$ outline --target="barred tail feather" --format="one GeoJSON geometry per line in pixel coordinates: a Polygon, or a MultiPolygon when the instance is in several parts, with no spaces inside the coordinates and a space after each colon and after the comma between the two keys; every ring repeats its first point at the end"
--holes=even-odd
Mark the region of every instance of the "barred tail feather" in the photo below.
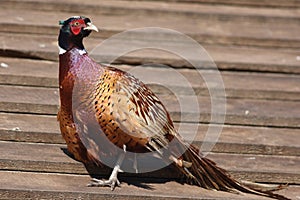
{"type": "MultiPolygon", "coordinates": [[[[259,184],[254,183],[252,188],[252,184],[244,184],[234,179],[223,169],[219,167],[212,161],[204,157],[199,154],[199,149],[191,144],[183,155],[183,160],[192,164],[189,168],[177,166],[187,177],[190,184],[195,184],[199,186],[207,189],[223,191],[234,193],[238,193],[240,192],[254,194],[268,197],[280,200],[290,200],[282,195],[275,194],[271,191],[277,190],[273,187],[269,191],[262,187],[260,189],[259,184]]],[[[283,189],[279,185],[278,190],[283,189]]]]}

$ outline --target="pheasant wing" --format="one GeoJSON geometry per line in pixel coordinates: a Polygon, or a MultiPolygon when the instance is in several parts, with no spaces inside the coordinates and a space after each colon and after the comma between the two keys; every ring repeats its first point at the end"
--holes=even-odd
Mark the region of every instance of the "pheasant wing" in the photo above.
{"type": "MultiPolygon", "coordinates": [[[[170,141],[170,139],[175,132],[173,124],[165,107],[155,94],[144,84],[136,78],[125,72],[113,68],[109,68],[102,79],[102,88],[106,88],[108,83],[110,85],[110,89],[106,98],[102,99],[101,103],[104,99],[105,110],[102,109],[102,115],[106,113],[106,124],[102,124],[102,127],[113,126],[113,129],[109,137],[115,138],[111,140],[117,145],[121,146],[125,144],[130,151],[140,151],[136,147],[140,145],[145,147],[151,151],[156,151],[163,147],[166,147],[170,141]]],[[[103,95],[99,95],[99,99],[103,98],[103,95]]],[[[99,122],[101,124],[103,120],[99,122]]],[[[108,130],[103,132],[109,132],[108,130]]]]}

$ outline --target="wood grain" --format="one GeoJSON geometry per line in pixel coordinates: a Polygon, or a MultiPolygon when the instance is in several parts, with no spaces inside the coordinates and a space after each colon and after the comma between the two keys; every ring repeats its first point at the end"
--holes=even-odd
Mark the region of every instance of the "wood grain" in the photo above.
{"type": "MultiPolygon", "coordinates": [[[[0,11],[0,174],[0,199],[156,199],[160,200],[165,199],[259,199],[252,195],[239,195],[210,191],[180,183],[178,174],[170,167],[146,174],[119,174],[123,186],[112,192],[107,188],[85,188],[90,179],[89,174],[107,178],[112,169],[84,166],[67,155],[66,146],[61,136],[55,116],[58,109],[58,93],[57,89],[58,61],[57,35],[59,28],[58,21],[79,14],[88,16],[101,29],[100,33],[93,33],[90,38],[85,40],[85,45],[93,58],[99,62],[107,62],[120,51],[136,45],[160,46],[181,50],[190,60],[199,62],[196,67],[184,59],[169,52],[150,49],[126,53],[115,61],[113,65],[130,72],[136,72],[137,66],[142,65],[142,72],[135,75],[146,82],[167,106],[181,135],[198,146],[210,144],[217,141],[208,155],[235,178],[266,183],[270,185],[274,183],[291,184],[288,188],[278,192],[292,199],[299,199],[300,186],[300,148],[299,144],[300,116],[300,69],[299,0],[186,0],[141,0],[87,1],[73,0],[60,1],[24,0],[2,0],[0,11]],[[95,47],[108,38],[125,30],[151,26],[173,29],[190,37],[203,46],[212,58],[199,56],[188,43],[172,34],[156,34],[145,31],[136,32],[109,45],[108,49],[95,47]],[[206,85],[207,81],[214,84],[217,69],[211,60],[215,62],[223,80],[227,96],[227,110],[224,126],[211,121],[211,103],[206,85]],[[222,129],[219,139],[212,133],[205,135],[209,127],[214,131],[222,129]],[[174,92],[184,101],[185,109],[181,111],[174,92]],[[183,84],[173,72],[187,79],[190,86],[183,84]],[[196,93],[200,111],[196,110],[195,103],[191,100],[196,93]]],[[[221,100],[219,92],[216,99],[221,100]]],[[[216,113],[221,113],[219,106],[216,113]]]]}
{"type": "MultiPolygon", "coordinates": [[[[300,40],[298,32],[299,26],[297,23],[279,23],[275,20],[270,21],[266,27],[265,23],[266,17],[258,21],[245,23],[246,12],[235,8],[235,11],[240,12],[241,17],[236,17],[230,20],[223,17],[217,17],[215,13],[218,9],[213,6],[214,10],[207,13],[207,18],[185,15],[176,15],[176,17],[172,14],[162,16],[153,14],[151,18],[145,18],[143,13],[134,9],[129,10],[124,14],[124,9],[119,11],[114,8],[115,15],[107,15],[105,10],[110,8],[100,6],[101,13],[86,11],[81,8],[80,13],[84,14],[92,18],[94,23],[101,28],[101,34],[93,34],[92,37],[98,37],[107,38],[113,35],[126,30],[143,27],[159,27],[173,29],[188,35],[197,41],[202,44],[239,45],[265,47],[296,48],[300,48],[300,40]],[[235,23],[231,23],[234,19],[235,23]],[[239,31],[235,31],[238,27],[239,31]],[[119,16],[122,16],[121,20],[119,16]]],[[[54,11],[50,11],[46,12],[41,10],[37,10],[40,6],[32,10],[30,4],[36,3],[31,1],[26,3],[20,1],[18,4],[14,3],[14,7],[21,7],[20,10],[13,10],[4,8],[8,2],[2,2],[3,8],[0,8],[2,18],[0,18],[0,31],[11,33],[23,33],[51,35],[57,35],[58,29],[57,21],[67,17],[65,12],[58,12],[59,8],[54,11]],[[42,21],[33,16],[39,16],[45,20],[42,21]],[[17,12],[19,13],[18,18],[13,15],[17,12]],[[25,13],[23,7],[29,7],[25,13]]],[[[45,2],[40,2],[47,10],[54,2],[49,5],[45,2]]],[[[258,11],[257,7],[251,10],[258,11]]],[[[133,2],[126,2],[127,5],[133,2]]],[[[135,39],[140,35],[136,34],[135,39]]],[[[161,4],[155,3],[160,6],[161,4]]]]}
{"type": "MultiPolygon", "coordinates": [[[[178,48],[190,56],[189,59],[196,62],[203,63],[200,65],[192,66],[189,62],[173,54],[167,52],[155,50],[146,50],[136,51],[118,58],[114,63],[133,64],[149,64],[153,63],[160,64],[169,65],[173,67],[184,67],[192,69],[216,69],[213,60],[220,70],[236,70],[263,71],[291,73],[300,73],[299,61],[297,59],[299,52],[298,50],[262,49],[258,48],[242,47],[234,46],[236,47],[208,45],[203,46],[212,58],[212,60],[206,56],[202,57],[194,53],[192,48],[188,45],[182,45],[182,43],[175,43],[171,41],[162,44],[166,48],[178,48]]],[[[3,42],[2,48],[0,45],[0,55],[51,60],[58,61],[57,36],[42,36],[23,34],[21,36],[17,34],[12,34],[0,33],[0,38],[3,42]]],[[[102,49],[93,49],[104,40],[90,38],[85,41],[87,50],[94,50],[91,56],[97,61],[108,62],[118,53],[112,53],[128,49],[129,46],[136,45],[152,46],[154,45],[161,46],[163,38],[155,40],[128,40],[114,41],[111,45],[107,46],[107,54],[99,54],[96,52],[102,49]]]]}
{"type": "MultiPolygon", "coordinates": [[[[223,128],[219,138],[215,138],[217,142],[211,151],[215,152],[226,153],[249,154],[281,155],[300,156],[299,131],[296,129],[272,128],[262,127],[236,126],[224,125],[225,126],[215,125],[210,125],[214,128],[223,128]],[[282,140],[283,134],[284,136],[284,140],[282,140]]],[[[0,126],[0,140],[7,141],[42,143],[48,143],[65,144],[65,142],[62,138],[59,130],[58,123],[55,116],[23,114],[16,114],[0,113],[0,119],[3,123],[0,126]]],[[[208,132],[208,125],[204,124],[176,123],[175,126],[180,129],[180,134],[187,140],[195,144],[200,147],[203,143],[203,141],[210,142],[215,142],[204,138],[206,135],[208,136],[212,133],[208,132]]]]}
{"type": "MultiPolygon", "coordinates": [[[[231,99],[227,99],[226,104],[226,113],[225,124],[237,124],[263,126],[286,127],[292,127],[296,128],[300,126],[299,122],[300,116],[299,107],[300,109],[300,102],[272,101],[272,104],[265,100],[251,100],[231,99]],[[288,111],[289,115],[285,115],[288,111]]],[[[58,110],[58,90],[53,88],[42,88],[15,86],[0,86],[0,111],[11,112],[19,112],[45,114],[56,114],[58,110]],[[22,93],[22,96],[17,96],[22,93]]],[[[210,117],[211,115],[211,103],[209,98],[202,97],[196,98],[189,96],[177,96],[182,100],[180,105],[174,97],[165,95],[158,95],[167,108],[175,121],[190,122],[210,122],[215,123],[221,121],[211,121],[210,117]],[[199,104],[199,108],[195,107],[195,102],[199,104]],[[202,111],[200,116],[198,110],[202,111]]],[[[223,100],[216,99],[217,106],[222,106],[223,100]]],[[[215,114],[225,118],[225,113],[217,112],[215,114]]]]}
{"type": "MultiPolygon", "coordinates": [[[[66,147],[65,145],[43,144],[35,144],[15,142],[0,142],[1,155],[0,156],[1,164],[0,166],[2,170],[27,171],[42,172],[72,173],[73,174],[87,174],[85,167],[80,163],[65,155],[62,149],[66,147]]],[[[300,176],[298,168],[300,161],[299,157],[293,156],[242,155],[223,153],[222,154],[210,153],[207,157],[216,161],[221,166],[230,172],[236,178],[245,180],[274,183],[281,182],[285,183],[298,184],[300,183],[300,176]],[[257,169],[254,172],[253,169],[257,169]]],[[[162,178],[179,178],[177,173],[168,169],[164,168],[154,173],[150,172],[145,174],[126,174],[126,176],[131,176],[138,177],[138,176],[162,178]]],[[[100,175],[110,175],[106,167],[102,169],[97,169],[93,172],[100,175]]]]}
{"type": "MultiPolygon", "coordinates": [[[[293,8],[300,7],[300,5],[299,1],[295,0],[288,0],[284,1],[280,0],[275,0],[271,1],[265,0],[167,0],[168,2],[179,2],[198,3],[211,4],[216,5],[214,4],[219,4],[224,5],[222,4],[231,5],[245,6],[270,7],[282,7],[284,8],[288,7],[293,8]]],[[[156,1],[160,1],[165,2],[166,0],[155,0],[156,1]]],[[[144,1],[148,1],[148,0],[144,0],[144,1]]],[[[150,1],[154,1],[152,0],[150,0],[150,1]]]]}
{"type": "MultiPolygon", "coordinates": [[[[132,199],[136,200],[141,199],[154,200],[166,200],[180,199],[187,200],[191,199],[204,200],[210,200],[217,199],[221,200],[230,199],[236,200],[240,199],[251,200],[257,199],[257,196],[246,194],[235,195],[223,192],[218,192],[206,190],[195,186],[183,185],[173,181],[162,181],[150,179],[146,182],[145,179],[136,179],[130,178],[122,179],[122,188],[116,188],[113,192],[108,189],[110,188],[98,188],[84,187],[89,182],[90,177],[86,175],[74,175],[51,173],[16,172],[12,171],[1,171],[0,173],[1,177],[6,177],[5,179],[1,179],[0,182],[3,187],[0,191],[0,199],[22,199],[26,198],[39,199],[89,199],[93,200],[102,199],[108,199],[127,200],[132,199]]],[[[284,194],[291,198],[296,197],[299,192],[299,187],[291,187],[288,189],[279,193],[284,194]]],[[[261,199],[267,199],[269,198],[259,197],[261,199]]]]}
{"type": "MultiPolygon", "coordinates": [[[[213,81],[217,75],[220,75],[223,81],[226,94],[227,97],[234,98],[266,99],[281,100],[300,100],[300,88],[298,85],[300,78],[298,75],[282,74],[262,73],[236,72],[220,72],[203,70],[181,69],[159,68],[151,65],[143,66],[117,65],[115,67],[132,73],[141,80],[149,85],[155,93],[170,94],[174,92],[178,95],[191,95],[195,94],[201,96],[209,96],[208,89],[204,80],[203,75],[207,81],[213,81]],[[178,81],[178,77],[184,77],[187,81],[184,83],[178,81]],[[174,73],[174,77],[169,75],[174,73]]],[[[43,61],[28,59],[2,58],[1,61],[10,67],[4,68],[0,68],[0,84],[18,85],[42,87],[58,87],[58,62],[43,61]]]]}
{"type": "MultiPolygon", "coordinates": [[[[167,4],[163,2],[149,2],[143,1],[134,4],[129,1],[116,1],[112,2],[107,0],[106,1],[96,2],[89,0],[82,2],[78,0],[67,0],[63,3],[52,0],[46,2],[41,0],[29,0],[25,1],[14,1],[13,4],[14,8],[30,9],[34,8],[45,11],[52,11],[54,10],[64,12],[68,11],[79,12],[89,11],[91,13],[106,13],[110,12],[127,14],[129,12],[133,12],[145,14],[151,14],[155,13],[161,15],[166,15],[171,14],[192,16],[206,18],[212,18],[212,15],[216,15],[216,19],[222,20],[223,16],[226,20],[233,20],[258,21],[263,20],[267,22],[274,20],[278,20],[278,22],[286,23],[291,22],[296,22],[299,17],[297,10],[292,9],[262,8],[241,7],[236,10],[233,6],[217,5],[213,6],[209,5],[194,4],[193,6],[183,3],[176,3],[170,2],[167,4]],[[80,3],[80,7],[76,6],[80,3]]],[[[12,2],[8,1],[3,1],[3,6],[12,7],[12,2]]]]}

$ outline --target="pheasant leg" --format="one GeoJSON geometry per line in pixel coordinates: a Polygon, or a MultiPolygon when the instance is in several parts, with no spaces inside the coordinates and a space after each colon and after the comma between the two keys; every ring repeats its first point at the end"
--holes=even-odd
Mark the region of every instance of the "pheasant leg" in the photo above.
{"type": "Polygon", "coordinates": [[[120,155],[114,168],[108,180],[101,180],[94,178],[93,178],[91,183],[88,184],[88,187],[95,187],[110,186],[112,191],[113,190],[114,190],[116,186],[118,186],[120,185],[120,181],[118,180],[117,176],[119,172],[123,172],[120,168],[121,165],[125,157],[126,150],[126,146],[125,145],[123,146],[124,152],[122,155],[120,155]]]}

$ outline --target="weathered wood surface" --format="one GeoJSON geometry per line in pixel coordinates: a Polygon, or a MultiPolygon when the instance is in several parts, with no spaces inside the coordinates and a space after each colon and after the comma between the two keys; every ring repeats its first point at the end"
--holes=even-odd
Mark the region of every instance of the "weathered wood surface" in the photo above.
{"type": "MultiPolygon", "coordinates": [[[[101,34],[96,34],[92,36],[105,38],[122,31],[135,28],[148,27],[160,27],[173,29],[185,33],[202,44],[242,45],[264,47],[273,47],[300,48],[300,40],[298,32],[299,28],[299,23],[286,23],[280,24],[275,20],[265,25],[265,18],[257,22],[245,23],[244,17],[239,17],[234,20],[242,18],[244,20],[237,20],[234,24],[226,19],[217,20],[214,14],[210,13],[209,19],[203,19],[203,17],[198,17],[186,15],[180,16],[176,15],[176,17],[167,15],[162,17],[156,14],[147,19],[141,13],[133,13],[137,10],[129,10],[128,13],[114,11],[118,15],[107,15],[104,7],[99,7],[100,10],[105,12],[93,16],[87,9],[79,12],[92,17],[94,22],[101,27],[101,34]],[[238,26],[239,31],[235,31],[238,26]],[[185,23],[188,19],[189,23],[185,23]],[[120,14],[122,17],[120,20],[120,14]]],[[[67,17],[65,12],[46,12],[35,10],[29,10],[19,13],[17,17],[13,14],[19,12],[19,10],[7,10],[4,5],[1,9],[0,20],[1,25],[0,30],[5,32],[30,33],[57,35],[57,19],[63,19],[67,17]],[[41,16],[42,21],[33,16],[41,16]],[[58,18],[52,18],[54,13],[58,18]]],[[[246,15],[245,11],[240,11],[241,16],[246,15]]],[[[21,9],[28,7],[27,2],[21,9]]],[[[257,11],[257,7],[252,10],[257,11]]],[[[75,11],[71,15],[77,13],[75,11]]]]}
{"type": "MultiPolygon", "coordinates": [[[[153,1],[170,2],[178,2],[193,3],[214,4],[234,5],[245,6],[265,7],[292,7],[290,8],[300,7],[300,3],[299,0],[275,0],[271,1],[265,0],[155,0],[153,1]]],[[[152,1],[150,0],[143,0],[146,1],[152,1]]]]}
{"type": "MultiPolygon", "coordinates": [[[[226,114],[225,124],[251,125],[262,126],[287,127],[299,128],[300,115],[299,110],[300,106],[300,102],[296,101],[284,102],[286,101],[272,101],[272,103],[266,100],[234,99],[226,99],[226,113],[218,112],[214,113],[222,116],[226,114]],[[289,115],[286,114],[288,111],[289,115]]],[[[56,114],[58,109],[58,89],[54,88],[43,88],[16,86],[0,86],[0,111],[5,112],[10,112],[42,114],[56,114]],[[20,97],[18,94],[24,94],[20,97]]],[[[160,99],[166,106],[170,113],[173,120],[177,121],[194,122],[217,123],[220,121],[211,121],[211,110],[212,108],[210,99],[204,97],[178,96],[182,102],[178,102],[173,96],[167,95],[159,95],[160,99]],[[195,103],[198,103],[199,107],[196,107],[195,103]]],[[[216,107],[222,107],[222,100],[215,99],[217,103],[216,107]]]]}
{"type": "Polygon", "coordinates": [[[87,11],[98,14],[101,13],[125,13],[129,11],[133,11],[144,14],[151,13],[149,14],[155,13],[165,15],[171,14],[197,16],[199,17],[217,15],[220,17],[225,16],[227,20],[242,20],[246,19],[255,21],[263,19],[267,21],[273,19],[287,21],[291,20],[291,21],[299,19],[299,14],[297,9],[259,8],[254,9],[247,7],[240,7],[240,9],[236,9],[232,6],[216,5],[215,6],[198,4],[193,5],[181,3],[150,2],[142,1],[113,1],[105,0],[97,2],[89,0],[83,2],[79,0],[67,0],[63,2],[59,2],[54,0],[50,0],[46,2],[42,0],[18,0],[14,1],[8,0],[3,0],[2,3],[3,7],[10,7],[26,9],[31,9],[47,11],[78,12],[82,12],[87,11]],[[243,15],[243,19],[238,17],[243,15]]]}
{"type": "MultiPolygon", "coordinates": [[[[65,145],[41,144],[35,144],[16,142],[0,142],[1,157],[0,155],[1,164],[0,166],[2,170],[21,170],[23,171],[69,173],[82,174],[87,174],[86,170],[82,164],[66,156],[60,148],[65,148],[65,145]]],[[[300,163],[299,157],[289,156],[289,157],[269,155],[247,155],[231,154],[227,153],[219,154],[210,153],[207,157],[212,159],[218,163],[222,167],[229,171],[235,178],[246,180],[264,182],[285,182],[293,184],[300,184],[300,176],[298,173],[298,167],[300,163]],[[259,166],[259,170],[253,171],[257,166],[259,166]],[[282,167],[286,169],[284,173],[281,171],[282,167]]],[[[145,174],[146,176],[156,178],[180,178],[175,175],[167,172],[170,170],[165,168],[156,173],[145,174]]],[[[108,173],[108,171],[105,167],[103,170],[99,169],[96,174],[104,175],[108,173]]],[[[126,176],[132,176],[134,177],[143,176],[143,174],[129,174],[126,176]]]]}
{"type": "Polygon", "coordinates": [[[65,154],[65,144],[60,135],[56,115],[58,107],[57,77],[58,73],[57,38],[59,20],[78,14],[89,16],[101,30],[84,41],[89,52],[106,39],[115,34],[129,29],[153,26],[177,30],[191,37],[205,48],[217,65],[223,80],[227,97],[225,125],[210,123],[210,98],[203,75],[213,82],[216,71],[205,57],[199,58],[183,40],[179,40],[172,34],[157,34],[140,31],[114,42],[106,55],[93,50],[91,56],[98,61],[109,60],[119,50],[134,45],[163,45],[169,48],[179,48],[190,54],[192,60],[200,60],[202,64],[197,69],[185,60],[173,54],[155,50],[147,50],[132,52],[121,57],[114,63],[118,68],[134,73],[137,66],[142,64],[143,73],[135,73],[141,80],[160,84],[148,84],[167,106],[175,120],[175,126],[180,128],[180,133],[189,141],[199,146],[211,142],[204,137],[209,126],[216,128],[223,127],[220,137],[208,156],[230,172],[236,178],[268,183],[287,183],[292,184],[286,189],[279,192],[295,200],[299,199],[300,167],[300,47],[299,0],[204,0],[149,0],[91,1],[68,0],[63,2],[52,0],[48,1],[36,0],[1,0],[0,13],[0,178],[0,199],[100,199],[259,199],[252,195],[238,195],[209,191],[196,187],[178,183],[177,175],[169,168],[146,174],[121,174],[122,187],[113,192],[106,188],[91,188],[85,187],[90,178],[88,172],[107,177],[110,169],[88,169],[65,154]],[[181,97],[188,106],[182,113],[172,92],[181,97]],[[179,82],[177,78],[169,75],[174,71],[187,79],[191,88],[179,82]],[[200,119],[191,100],[195,92],[198,97],[201,114],[200,119]]]}
{"type": "MultiPolygon", "coordinates": [[[[225,125],[216,144],[212,150],[214,152],[240,153],[249,154],[283,155],[300,156],[300,145],[298,140],[294,139],[300,136],[298,129],[258,127],[240,126],[235,126],[225,125]],[[282,138],[284,134],[284,141],[282,138]]],[[[0,113],[0,120],[4,123],[0,125],[0,139],[4,141],[9,141],[41,143],[50,143],[65,144],[60,134],[56,116],[24,114],[16,114],[0,113]]],[[[199,146],[205,141],[204,138],[207,133],[208,125],[204,124],[176,123],[175,126],[181,130],[180,134],[186,139],[199,146]]],[[[214,127],[220,127],[220,125],[211,125],[214,127]]]]}
{"type": "MultiPolygon", "coordinates": [[[[0,198],[5,199],[11,199],[15,198],[20,199],[31,197],[35,199],[106,199],[120,199],[125,200],[134,199],[145,199],[150,200],[155,199],[160,200],[169,199],[167,200],[182,199],[186,200],[190,199],[209,200],[218,199],[227,200],[231,199],[235,200],[239,199],[252,200],[257,199],[257,196],[244,194],[240,195],[229,194],[224,192],[217,192],[205,190],[194,186],[184,185],[174,182],[170,182],[162,180],[128,179],[121,188],[116,188],[116,190],[112,192],[106,188],[88,188],[78,184],[79,183],[87,184],[91,178],[86,175],[74,175],[50,173],[16,172],[14,171],[1,171],[1,177],[7,177],[0,192],[0,198]],[[175,188],[178,192],[174,193],[175,188]]],[[[299,187],[289,187],[288,189],[280,192],[280,193],[292,198],[298,196],[299,187]]],[[[262,199],[269,199],[267,198],[259,197],[262,199]]]]}
{"type": "MultiPolygon", "coordinates": [[[[235,69],[239,70],[280,72],[289,73],[300,73],[299,60],[297,59],[299,55],[299,51],[296,50],[260,49],[255,48],[235,47],[209,45],[205,47],[206,51],[211,55],[218,68],[225,70],[235,69]]],[[[14,34],[0,33],[0,38],[3,42],[2,46],[0,46],[0,53],[7,56],[15,56],[29,58],[34,58],[52,60],[58,60],[57,53],[57,36],[53,36],[22,34],[24,35],[14,34]]],[[[195,60],[204,63],[204,65],[198,66],[193,66],[185,60],[173,54],[156,50],[144,50],[130,53],[119,58],[115,61],[116,63],[139,64],[147,64],[152,63],[168,65],[174,67],[186,67],[194,69],[196,67],[202,69],[212,69],[212,62],[202,57],[193,56],[193,52],[191,52],[191,60],[195,60]]],[[[96,51],[91,54],[96,60],[104,62],[109,62],[114,55],[115,57],[114,51],[118,52],[121,49],[127,49],[129,45],[134,45],[138,44],[152,46],[155,42],[149,41],[115,41],[114,46],[110,46],[110,53],[106,55],[98,55],[96,51]]],[[[93,50],[97,45],[101,44],[102,40],[91,38],[85,42],[88,50],[93,50]]],[[[191,50],[188,45],[183,47],[178,43],[166,42],[164,46],[172,48],[177,47],[187,51],[187,52],[191,50]]],[[[158,45],[163,41],[157,41],[156,44],[158,45]]]]}
{"type": "MultiPolygon", "coordinates": [[[[300,100],[300,86],[299,88],[300,77],[296,75],[284,74],[260,73],[238,72],[220,72],[224,85],[227,97],[241,98],[258,99],[289,100],[300,100]]],[[[157,93],[168,93],[168,90],[163,90],[163,87],[167,87],[173,91],[178,95],[189,95],[193,94],[187,88],[188,86],[192,86],[194,94],[204,96],[209,96],[205,82],[201,76],[205,76],[209,80],[214,80],[214,76],[219,72],[213,71],[185,69],[178,69],[174,71],[164,68],[151,67],[151,65],[144,69],[147,73],[137,73],[137,67],[126,65],[117,65],[117,68],[134,73],[135,75],[146,83],[155,83],[156,81],[158,85],[150,84],[150,87],[157,93]],[[177,77],[170,77],[170,73],[177,73],[178,76],[182,76],[188,81],[190,85],[183,84],[177,81],[177,77]]],[[[58,62],[32,60],[28,59],[2,58],[1,61],[10,67],[4,68],[0,68],[0,84],[18,85],[42,87],[58,87],[58,83],[57,79],[58,73],[58,62]]]]}

